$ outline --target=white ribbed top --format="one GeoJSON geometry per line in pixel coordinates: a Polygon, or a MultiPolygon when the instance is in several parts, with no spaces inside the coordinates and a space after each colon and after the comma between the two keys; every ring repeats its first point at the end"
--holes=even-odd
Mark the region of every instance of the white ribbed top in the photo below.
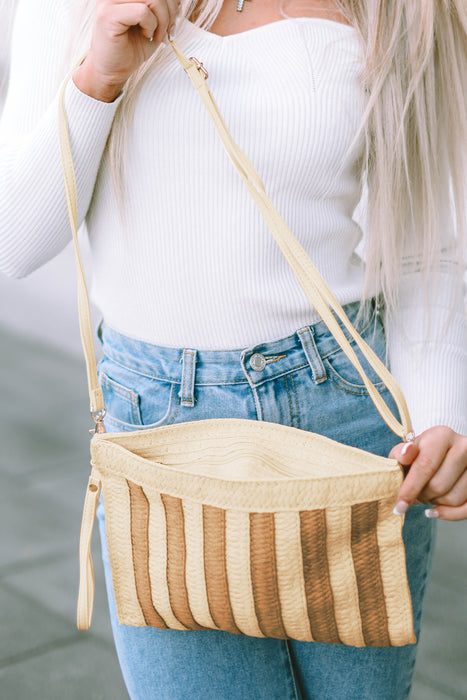
{"type": "MultiPolygon", "coordinates": [[[[77,179],[80,220],[86,216],[93,258],[93,297],[107,323],[124,334],[158,344],[205,349],[238,348],[281,337],[317,319],[279,251],[237,172],[225,153],[203,104],[174,56],[146,81],[139,97],[130,135],[124,222],[120,216],[103,153],[118,102],[108,105],[87,97],[70,82],[66,99],[77,179]]],[[[233,137],[254,163],[269,195],[342,304],[360,299],[364,267],[355,251],[363,233],[352,217],[361,195],[354,164],[364,145],[360,140],[339,177],[335,177],[361,120],[365,99],[358,82],[362,51],[354,29],[346,25],[315,18],[286,19],[225,38],[185,24],[177,42],[186,55],[198,57],[209,70],[209,85],[233,137]]],[[[11,85],[2,123],[0,154],[0,269],[17,276],[27,274],[57,253],[70,239],[63,194],[57,138],[57,85],[62,78],[72,0],[26,0],[21,0],[13,40],[11,85]]],[[[419,323],[418,276],[414,272],[405,274],[401,290],[401,320],[417,342],[409,344],[400,329],[390,329],[390,363],[405,392],[416,431],[441,422],[467,433],[467,370],[465,326],[461,302],[449,329],[434,338],[444,318],[452,284],[447,272],[439,307],[433,310],[430,345],[422,347],[423,333],[419,323]]]]}

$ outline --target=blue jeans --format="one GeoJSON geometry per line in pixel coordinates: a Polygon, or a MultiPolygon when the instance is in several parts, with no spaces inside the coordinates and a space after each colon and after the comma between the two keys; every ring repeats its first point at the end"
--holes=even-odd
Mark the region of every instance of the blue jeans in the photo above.
{"type": "MultiPolygon", "coordinates": [[[[276,422],[325,435],[335,440],[386,456],[398,439],[381,420],[359,376],[322,322],[302,328],[289,337],[238,350],[214,351],[160,347],[125,337],[104,325],[99,330],[105,353],[98,370],[107,408],[106,428],[113,432],[209,418],[234,417],[276,422]]],[[[101,502],[98,512],[113,634],[122,671],[131,700],[181,700],[185,698],[208,700],[277,700],[313,698],[319,700],[401,700],[409,695],[415,662],[416,645],[390,648],[363,648],[317,643],[254,638],[215,631],[186,632],[120,625],[117,619],[106,543],[104,510],[101,502]]],[[[408,575],[414,611],[415,629],[418,636],[434,543],[434,522],[424,517],[424,506],[413,506],[406,516],[404,531],[408,575]]],[[[359,330],[382,359],[385,354],[384,327],[374,308],[359,330]]],[[[389,393],[363,359],[367,373],[395,411],[389,393]]],[[[357,303],[345,307],[352,321],[356,317],[357,303]]]]}

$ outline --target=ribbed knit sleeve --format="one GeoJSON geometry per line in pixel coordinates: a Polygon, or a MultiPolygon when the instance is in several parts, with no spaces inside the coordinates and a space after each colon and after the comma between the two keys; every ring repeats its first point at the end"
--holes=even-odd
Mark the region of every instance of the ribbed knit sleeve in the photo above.
{"type": "Polygon", "coordinates": [[[456,294],[458,269],[454,263],[445,263],[436,282],[436,294],[426,304],[422,271],[409,268],[402,275],[399,294],[400,306],[397,316],[386,321],[389,357],[391,371],[399,383],[405,396],[416,435],[435,425],[445,425],[462,434],[467,434],[467,324],[462,295],[456,294]]]}
{"type": "MultiPolygon", "coordinates": [[[[27,275],[57,254],[66,244],[71,236],[65,205],[58,137],[58,91],[66,69],[66,60],[72,5],[71,0],[20,0],[13,33],[10,84],[0,127],[0,270],[10,276],[21,277],[27,275]]],[[[119,100],[109,104],[97,101],[81,93],[71,80],[66,91],[66,105],[77,183],[79,222],[83,220],[90,203],[99,166],[119,100]]]]}

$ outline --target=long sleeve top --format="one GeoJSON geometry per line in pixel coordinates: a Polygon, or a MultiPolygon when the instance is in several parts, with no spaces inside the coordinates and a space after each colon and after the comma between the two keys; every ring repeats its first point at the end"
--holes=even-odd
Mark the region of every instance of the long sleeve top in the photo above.
{"type": "MultiPolygon", "coordinates": [[[[294,277],[221,144],[198,96],[174,55],[148,76],[137,100],[127,144],[123,202],[112,182],[106,145],[119,102],[104,104],[80,92],[71,79],[66,89],[66,104],[77,183],[79,222],[86,222],[93,259],[92,297],[108,324],[125,335],[161,345],[213,349],[239,348],[281,337],[319,319],[294,277]]],[[[353,216],[362,195],[356,164],[364,146],[362,138],[343,162],[363,114],[366,99],[358,79],[362,56],[357,34],[351,26],[316,18],[287,19],[224,38],[193,26],[177,40],[184,54],[197,57],[209,70],[209,85],[233,137],[256,166],[267,193],[342,304],[361,298],[365,266],[357,251],[364,232],[353,216]]],[[[72,0],[20,0],[13,36],[10,85],[0,129],[0,269],[13,276],[23,277],[57,254],[70,239],[62,182],[57,123],[57,91],[65,74],[73,4],[72,0]]],[[[454,272],[446,266],[428,328],[422,320],[423,289],[419,267],[402,262],[398,322],[388,329],[390,366],[405,395],[416,432],[441,423],[467,434],[467,335],[462,300],[453,306],[454,272]]]]}

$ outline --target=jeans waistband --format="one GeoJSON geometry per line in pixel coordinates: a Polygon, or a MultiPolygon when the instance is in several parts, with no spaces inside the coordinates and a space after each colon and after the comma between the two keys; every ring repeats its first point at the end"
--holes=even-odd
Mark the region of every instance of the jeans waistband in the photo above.
{"type": "MultiPolygon", "coordinates": [[[[126,336],[102,322],[98,331],[105,357],[129,370],[157,379],[164,379],[180,383],[182,402],[186,405],[192,405],[192,387],[196,377],[196,384],[221,384],[247,381],[253,386],[310,364],[314,381],[319,382],[326,378],[322,360],[339,350],[339,345],[322,320],[314,324],[301,328],[286,337],[233,350],[205,350],[160,346],[126,336]]],[[[371,300],[369,307],[357,329],[362,333],[379,319],[375,300],[371,300]]],[[[352,324],[357,317],[359,301],[343,307],[352,324]]]]}

